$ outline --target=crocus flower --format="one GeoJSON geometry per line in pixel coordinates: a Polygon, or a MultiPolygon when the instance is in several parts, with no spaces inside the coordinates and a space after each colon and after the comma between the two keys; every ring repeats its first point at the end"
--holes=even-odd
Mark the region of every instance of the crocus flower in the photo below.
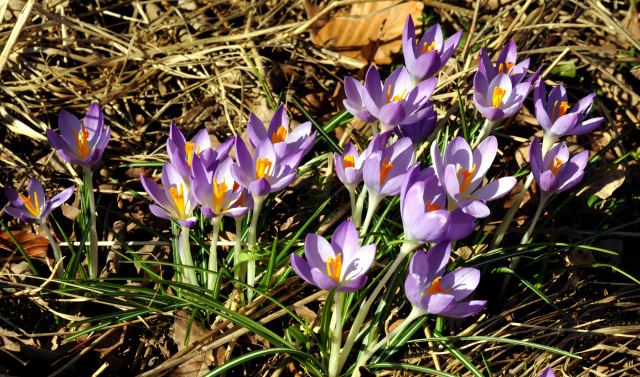
{"type": "Polygon", "coordinates": [[[97,103],[93,103],[87,112],[83,122],[70,113],[65,110],[61,110],[58,121],[58,126],[62,136],[49,129],[46,130],[47,137],[50,142],[64,160],[70,163],[85,166],[90,166],[96,163],[101,157],[110,139],[110,126],[104,127],[104,119],[100,107],[97,103]]]}
{"type": "Polygon", "coordinates": [[[587,119],[592,109],[595,93],[590,94],[582,98],[572,107],[569,104],[566,91],[563,85],[559,85],[552,89],[548,98],[545,85],[543,80],[539,80],[534,89],[535,116],[545,133],[544,138],[548,148],[560,137],[567,135],[581,135],[590,132],[599,126],[605,118],[599,117],[587,119]]]}
{"type": "Polygon", "coordinates": [[[377,118],[372,115],[366,108],[362,95],[364,88],[362,84],[357,79],[347,75],[344,80],[344,86],[346,97],[343,101],[346,110],[354,116],[368,123],[374,122],[377,118]]]}
{"type": "Polygon", "coordinates": [[[345,147],[342,155],[334,153],[334,163],[337,175],[340,180],[349,190],[353,190],[359,183],[363,181],[363,168],[362,170],[365,154],[359,155],[353,143],[349,142],[345,147]]]}
{"type": "Polygon", "coordinates": [[[569,189],[575,186],[584,176],[584,169],[588,160],[589,154],[586,150],[569,159],[569,154],[568,149],[565,143],[560,143],[550,150],[543,159],[542,148],[539,140],[535,137],[530,146],[530,158],[531,170],[538,185],[543,192],[549,194],[561,192],[569,189]]]}
{"type": "Polygon", "coordinates": [[[477,218],[487,217],[490,212],[485,202],[499,198],[511,191],[517,181],[514,177],[503,177],[481,187],[485,176],[494,159],[497,152],[497,140],[493,135],[486,139],[472,152],[467,142],[462,137],[456,137],[447,145],[443,160],[437,143],[432,144],[431,153],[437,177],[444,187],[449,198],[449,209],[452,210],[457,207],[461,208],[463,212],[477,218]]]}
{"type": "Polygon", "coordinates": [[[336,292],[354,292],[362,288],[367,280],[366,273],[372,264],[376,253],[376,247],[373,243],[359,248],[358,233],[354,225],[350,220],[346,220],[336,229],[330,243],[324,238],[314,234],[307,234],[305,241],[304,252],[307,260],[294,253],[290,258],[292,269],[304,280],[324,290],[330,290],[337,287],[336,292]]]}
{"type": "Polygon", "coordinates": [[[543,371],[539,377],[555,377],[555,375],[551,367],[548,367],[543,371]]]}
{"type": "Polygon", "coordinates": [[[196,155],[208,170],[213,171],[221,161],[226,158],[233,144],[233,139],[229,139],[224,142],[215,149],[213,149],[211,143],[208,132],[204,129],[200,131],[188,142],[183,134],[173,122],[171,121],[169,137],[167,141],[167,152],[171,162],[181,173],[186,183],[188,183],[189,178],[192,174],[191,169],[193,159],[196,155]]]}
{"type": "Polygon", "coordinates": [[[193,190],[189,190],[189,186],[175,166],[168,162],[163,165],[161,181],[163,188],[145,176],[141,175],[141,182],[145,190],[157,204],[150,204],[149,209],[156,216],[167,219],[175,219],[181,225],[185,227],[190,227],[196,222],[196,218],[192,213],[197,203],[193,195],[193,190]]]}
{"type": "Polygon", "coordinates": [[[372,66],[367,72],[362,97],[367,110],[381,122],[381,133],[391,130],[397,125],[415,123],[424,118],[428,113],[426,106],[429,98],[433,92],[437,83],[437,78],[430,78],[413,87],[411,78],[406,68],[401,67],[393,71],[383,85],[376,67],[372,66]]]}
{"type": "Polygon", "coordinates": [[[198,157],[196,156],[193,161],[193,170],[194,174],[191,186],[196,200],[202,205],[201,211],[204,216],[210,218],[217,217],[222,215],[234,217],[242,216],[249,211],[250,207],[235,205],[242,195],[242,187],[236,184],[231,173],[231,167],[233,164],[231,157],[227,157],[218,167],[214,172],[208,172],[198,157]]]}
{"type": "Polygon", "coordinates": [[[417,153],[422,143],[426,140],[436,127],[437,114],[433,109],[433,104],[429,101],[425,108],[428,110],[426,116],[421,120],[416,123],[403,125],[397,127],[395,132],[401,137],[409,137],[412,142],[414,150],[417,153]]]}
{"type": "Polygon", "coordinates": [[[420,82],[435,75],[448,61],[458,47],[462,34],[462,29],[443,42],[443,35],[439,24],[434,25],[428,29],[418,42],[416,40],[414,23],[410,14],[406,21],[402,37],[405,65],[411,77],[414,86],[420,82]]]}
{"type": "Polygon", "coordinates": [[[480,49],[480,60],[478,69],[478,73],[482,75],[486,78],[487,82],[491,82],[499,74],[507,74],[511,80],[513,87],[524,81],[532,83],[537,79],[542,67],[540,67],[531,75],[525,79],[530,63],[529,57],[521,62],[517,64],[517,50],[515,41],[510,40],[501,51],[494,67],[484,47],[480,49]]]}
{"type": "Polygon", "coordinates": [[[473,100],[477,110],[489,120],[494,123],[507,118],[515,114],[521,107],[529,92],[531,83],[526,81],[515,85],[509,75],[502,73],[497,74],[490,82],[479,70],[474,77],[474,91],[473,100]]]}
{"type": "Polygon", "coordinates": [[[387,196],[398,195],[400,192],[403,176],[407,171],[412,162],[413,154],[412,144],[410,138],[401,138],[387,148],[382,150],[373,152],[367,156],[363,166],[363,179],[371,198],[377,198],[379,200],[387,196]]]}
{"type": "Polygon", "coordinates": [[[441,242],[432,247],[428,253],[420,250],[415,253],[409,265],[409,272],[405,284],[405,293],[409,301],[421,312],[457,318],[467,317],[476,314],[486,306],[486,300],[476,300],[461,302],[473,292],[479,283],[480,271],[474,268],[461,268],[444,275],[451,251],[451,244],[447,242],[441,242]]]}
{"type": "Polygon", "coordinates": [[[251,113],[247,127],[247,134],[250,142],[253,148],[260,144],[263,140],[267,139],[271,141],[274,147],[277,156],[280,160],[297,151],[302,150],[302,155],[308,154],[314,143],[316,138],[316,132],[311,133],[311,122],[306,122],[301,124],[293,130],[290,130],[289,123],[285,110],[284,103],[278,107],[274,114],[267,130],[262,122],[258,117],[251,113]]]}
{"type": "Polygon", "coordinates": [[[231,173],[234,179],[242,186],[248,189],[253,196],[263,197],[272,192],[279,191],[290,184],[295,179],[298,165],[304,152],[303,150],[299,150],[287,156],[283,159],[278,158],[272,141],[268,139],[263,140],[256,146],[253,157],[242,139],[236,136],[235,147],[235,153],[237,161],[237,165],[231,165],[231,173]]]}
{"type": "Polygon", "coordinates": [[[12,216],[29,223],[41,223],[53,209],[57,208],[69,199],[75,190],[75,186],[72,186],[55,195],[51,200],[46,200],[45,194],[42,184],[36,177],[31,178],[27,187],[27,196],[10,187],[5,187],[5,194],[13,206],[5,206],[5,211],[12,216]]]}

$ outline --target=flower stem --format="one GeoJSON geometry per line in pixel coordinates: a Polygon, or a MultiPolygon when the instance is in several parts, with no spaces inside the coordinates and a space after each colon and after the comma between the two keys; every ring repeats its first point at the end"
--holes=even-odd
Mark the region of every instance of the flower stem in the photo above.
{"type": "Polygon", "coordinates": [[[217,216],[212,219],[213,230],[212,235],[208,265],[209,274],[207,282],[207,289],[213,291],[218,270],[217,259],[217,247],[218,237],[221,221],[221,216],[217,216]]]}
{"type": "MultiPolygon", "coordinates": [[[[254,208],[252,216],[250,225],[248,231],[248,245],[249,251],[253,254],[256,243],[257,233],[257,225],[262,205],[266,196],[259,196],[253,195],[254,203],[254,208]]],[[[248,261],[247,268],[247,284],[252,287],[256,286],[255,285],[256,269],[256,262],[253,258],[248,261]]],[[[253,290],[247,290],[247,296],[248,302],[252,302],[251,301],[253,294],[253,290]]]]}
{"type": "Polygon", "coordinates": [[[192,267],[194,266],[190,248],[189,231],[189,227],[181,226],[181,246],[181,252],[180,254],[181,258],[181,262],[184,266],[182,270],[183,276],[183,280],[187,283],[192,285],[197,286],[197,279],[195,271],[192,267]]]}
{"type": "Polygon", "coordinates": [[[240,217],[235,217],[235,222],[236,226],[235,235],[236,236],[234,248],[234,279],[239,280],[241,276],[244,276],[244,274],[241,274],[241,267],[238,267],[239,263],[239,256],[241,251],[241,247],[242,229],[243,216],[238,216],[240,217]]]}
{"type": "Polygon", "coordinates": [[[334,296],[334,307],[333,316],[335,319],[332,334],[331,347],[328,371],[329,373],[329,377],[338,377],[341,369],[339,364],[342,335],[342,312],[341,293],[337,291],[334,296]]]}
{"type": "Polygon", "coordinates": [[[409,254],[411,252],[419,246],[415,243],[405,242],[402,246],[400,251],[390,268],[389,268],[372,293],[362,304],[359,309],[344,345],[344,347],[339,362],[339,369],[342,369],[348,355],[355,342],[355,340],[361,327],[365,320],[370,308],[385,285],[395,272],[400,265],[409,254]]]}
{"type": "Polygon", "coordinates": [[[90,245],[88,257],[89,261],[89,271],[90,279],[98,279],[98,242],[96,220],[96,209],[91,170],[89,166],[84,166],[85,179],[87,184],[87,188],[89,200],[90,222],[90,245]]]}
{"type": "Polygon", "coordinates": [[[347,188],[348,191],[350,196],[351,212],[352,221],[355,223],[356,214],[357,206],[355,191],[355,187],[351,188],[347,188]]]}
{"type": "Polygon", "coordinates": [[[530,173],[526,180],[518,197],[514,203],[510,207],[498,228],[495,235],[490,244],[489,249],[495,249],[499,247],[503,239],[506,232],[522,202],[524,196],[531,185],[533,181],[534,177],[532,173],[530,173]]]}
{"type": "Polygon", "coordinates": [[[485,121],[478,137],[474,143],[472,147],[472,149],[474,149],[485,139],[492,133],[494,129],[497,124],[497,122],[490,121],[489,119],[485,119],[485,121]]]}
{"type": "Polygon", "coordinates": [[[62,257],[61,251],[58,244],[54,238],[49,228],[46,223],[46,219],[42,219],[40,223],[52,247],[54,254],[55,262],[57,265],[56,277],[60,278],[64,278],[64,273],[63,264],[59,262],[61,261],[62,257]]]}
{"type": "Polygon", "coordinates": [[[372,219],[375,212],[382,198],[381,196],[377,195],[371,195],[370,193],[369,198],[367,212],[364,222],[361,228],[360,234],[360,238],[363,238],[367,231],[372,219]]]}
{"type": "Polygon", "coordinates": [[[355,212],[353,221],[356,228],[359,228],[361,224],[362,218],[362,214],[364,205],[364,201],[367,195],[368,191],[366,186],[363,186],[363,188],[359,196],[358,197],[356,205],[356,210],[355,212]]]}
{"type": "Polygon", "coordinates": [[[371,358],[376,351],[389,341],[393,339],[395,336],[403,331],[412,323],[418,318],[425,314],[422,310],[413,307],[412,311],[411,311],[407,317],[400,325],[395,328],[381,340],[372,347],[368,348],[358,359],[355,367],[353,377],[359,377],[360,373],[359,371],[360,367],[366,365],[367,361],[371,358]]]}

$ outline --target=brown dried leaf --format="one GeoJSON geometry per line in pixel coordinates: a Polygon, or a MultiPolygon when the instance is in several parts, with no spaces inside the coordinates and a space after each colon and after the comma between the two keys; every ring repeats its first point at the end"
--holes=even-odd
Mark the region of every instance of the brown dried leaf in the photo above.
{"type": "MultiPolygon", "coordinates": [[[[13,231],[12,234],[20,244],[29,257],[33,258],[44,259],[46,255],[49,246],[49,242],[47,238],[33,233],[26,230],[20,230],[18,231],[13,231]]],[[[13,241],[7,232],[2,232],[0,235],[0,249],[11,251],[17,251],[17,248],[13,241]]]]}
{"type": "MultiPolygon", "coordinates": [[[[205,375],[210,371],[209,367],[212,361],[205,353],[192,358],[188,361],[182,364],[169,375],[173,377],[199,377],[205,375]]],[[[172,338],[177,345],[179,350],[184,349],[184,341],[187,333],[186,333],[189,323],[189,315],[185,310],[180,310],[176,312],[174,324],[172,326],[172,338]]],[[[189,345],[208,334],[210,332],[197,321],[192,321],[189,338],[189,345]]]]}
{"type": "Polygon", "coordinates": [[[622,185],[626,176],[626,170],[624,165],[618,164],[615,169],[610,169],[602,174],[596,179],[592,181],[591,185],[582,190],[579,194],[577,195],[585,200],[596,194],[600,199],[606,199],[610,197],[616,189],[622,185]]]}
{"type": "Polygon", "coordinates": [[[339,12],[320,29],[315,40],[316,45],[326,47],[348,57],[368,62],[371,54],[375,49],[374,63],[379,65],[392,63],[391,54],[400,52],[402,45],[402,33],[407,15],[411,14],[416,24],[416,30],[420,29],[422,24],[419,20],[424,6],[423,2],[413,1],[399,4],[394,1],[380,1],[354,4],[349,12],[339,12]],[[370,53],[363,55],[365,49],[370,53]]]}

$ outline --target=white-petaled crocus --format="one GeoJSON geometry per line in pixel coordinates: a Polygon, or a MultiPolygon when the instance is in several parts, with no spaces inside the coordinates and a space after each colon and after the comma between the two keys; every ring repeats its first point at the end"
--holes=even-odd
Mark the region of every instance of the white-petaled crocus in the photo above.
{"type": "Polygon", "coordinates": [[[196,218],[193,214],[193,210],[197,204],[189,185],[174,165],[168,162],[163,165],[161,178],[162,188],[150,179],[141,175],[141,182],[145,190],[157,204],[150,204],[149,209],[155,216],[167,219],[174,219],[184,227],[190,227],[196,222],[196,218]]]}
{"type": "Polygon", "coordinates": [[[427,103],[437,84],[437,78],[433,77],[421,82],[414,89],[411,78],[405,66],[394,70],[383,85],[376,67],[372,66],[367,72],[362,97],[367,110],[380,121],[381,132],[386,132],[401,124],[410,124],[415,123],[424,118],[428,113],[427,103]]]}
{"type": "Polygon", "coordinates": [[[62,136],[49,129],[46,130],[46,134],[49,141],[64,160],[70,163],[85,166],[92,166],[100,159],[110,139],[110,126],[104,127],[104,119],[100,107],[97,103],[93,103],[87,112],[83,121],[81,121],[73,115],[65,110],[61,110],[58,120],[58,126],[62,136]]]}
{"type": "Polygon", "coordinates": [[[72,186],[62,191],[49,200],[46,200],[44,189],[41,183],[36,177],[31,178],[27,187],[27,196],[10,187],[5,187],[5,193],[12,206],[5,206],[5,211],[10,215],[28,223],[39,223],[46,219],[50,212],[61,205],[69,199],[75,190],[75,186],[72,186]]]}
{"type": "Polygon", "coordinates": [[[480,270],[473,268],[461,268],[445,274],[446,267],[451,251],[451,244],[447,242],[441,242],[432,247],[427,254],[419,249],[414,255],[410,262],[408,275],[404,285],[407,298],[414,306],[414,310],[417,310],[423,314],[433,314],[456,318],[467,317],[478,313],[486,306],[486,300],[479,300],[463,301],[476,289],[480,278],[480,270]]]}
{"type": "Polygon", "coordinates": [[[449,198],[448,207],[451,212],[458,207],[465,213],[477,218],[486,217],[491,213],[485,202],[502,197],[511,191],[517,181],[514,177],[503,177],[482,186],[485,175],[493,162],[497,152],[497,140],[493,135],[485,139],[473,152],[465,140],[461,137],[456,137],[447,145],[443,159],[437,143],[432,144],[431,153],[436,174],[445,189],[449,198]]]}
{"type": "Polygon", "coordinates": [[[324,290],[331,290],[337,287],[336,292],[354,292],[362,288],[367,280],[366,274],[373,262],[376,252],[375,243],[359,247],[358,233],[354,225],[350,220],[346,220],[338,226],[334,233],[330,243],[324,238],[314,234],[308,234],[305,239],[304,253],[306,260],[294,253],[290,258],[292,269],[304,280],[324,290]]]}
{"type": "Polygon", "coordinates": [[[411,77],[414,86],[424,80],[434,76],[441,70],[454,53],[458,46],[462,35],[462,29],[443,42],[443,35],[439,24],[434,25],[426,31],[419,41],[416,41],[415,29],[412,17],[409,15],[406,21],[402,37],[405,65],[411,77]]]}
{"type": "Polygon", "coordinates": [[[587,119],[592,109],[595,93],[589,94],[578,101],[572,106],[569,105],[566,89],[560,84],[552,89],[547,99],[546,87],[542,79],[538,81],[534,88],[534,96],[535,112],[536,118],[544,131],[543,145],[545,154],[551,146],[559,137],[569,135],[581,135],[590,132],[599,126],[605,118],[599,117],[587,119]]]}
{"type": "Polygon", "coordinates": [[[198,156],[200,160],[209,171],[213,171],[221,161],[225,159],[233,145],[233,139],[228,139],[213,150],[208,132],[204,129],[200,131],[188,142],[183,134],[173,122],[171,122],[169,136],[166,147],[170,161],[182,174],[186,182],[192,174],[191,169],[193,157],[198,156]]]}
{"type": "Polygon", "coordinates": [[[207,171],[204,165],[197,156],[193,161],[193,174],[191,186],[196,200],[201,204],[201,211],[204,216],[210,218],[218,217],[223,215],[233,217],[244,216],[250,209],[249,207],[235,205],[242,195],[242,188],[235,181],[231,173],[231,167],[233,164],[231,157],[227,157],[217,168],[214,173],[207,171]]]}
{"type": "Polygon", "coordinates": [[[231,172],[235,180],[242,186],[248,189],[254,197],[264,197],[270,193],[278,191],[289,185],[295,179],[297,172],[297,168],[304,152],[303,150],[299,150],[289,155],[282,159],[278,158],[272,141],[267,139],[261,141],[256,147],[253,156],[244,142],[241,138],[236,137],[235,146],[235,152],[237,165],[231,165],[231,172]]]}
{"type": "Polygon", "coordinates": [[[525,59],[519,63],[517,61],[517,49],[515,41],[510,40],[501,51],[495,65],[492,63],[490,58],[484,48],[480,48],[480,57],[478,73],[482,75],[490,82],[499,74],[507,74],[511,80],[514,87],[521,82],[526,82],[533,83],[538,77],[542,67],[539,67],[535,72],[525,79],[527,73],[529,68],[530,62],[529,58],[525,59]]]}
{"type": "Polygon", "coordinates": [[[373,122],[377,120],[366,108],[362,95],[364,87],[355,77],[347,76],[344,80],[344,88],[346,97],[343,101],[346,110],[351,114],[367,123],[373,122]]]}
{"type": "Polygon", "coordinates": [[[551,194],[565,191],[575,186],[584,177],[584,169],[588,161],[589,153],[587,150],[579,153],[570,159],[568,149],[565,143],[559,143],[548,152],[543,159],[542,148],[540,142],[537,138],[534,138],[531,144],[529,154],[532,173],[540,189],[547,194],[551,194]]]}
{"type": "Polygon", "coordinates": [[[311,133],[312,126],[310,121],[304,122],[291,131],[284,105],[284,103],[277,108],[267,130],[259,118],[251,112],[247,126],[247,134],[251,145],[254,149],[265,139],[270,140],[274,147],[277,156],[280,160],[302,149],[302,155],[306,155],[312,147],[316,138],[316,132],[311,133]]]}
{"type": "Polygon", "coordinates": [[[342,155],[334,152],[334,164],[337,175],[339,179],[345,186],[350,191],[354,190],[357,185],[363,181],[363,168],[362,170],[365,154],[359,155],[353,143],[349,142],[345,146],[342,155]]]}
{"type": "Polygon", "coordinates": [[[495,76],[492,80],[488,81],[486,77],[478,71],[474,78],[474,90],[473,101],[478,111],[488,120],[494,124],[513,115],[520,109],[530,90],[531,83],[527,81],[514,85],[508,74],[502,73],[495,76]]]}

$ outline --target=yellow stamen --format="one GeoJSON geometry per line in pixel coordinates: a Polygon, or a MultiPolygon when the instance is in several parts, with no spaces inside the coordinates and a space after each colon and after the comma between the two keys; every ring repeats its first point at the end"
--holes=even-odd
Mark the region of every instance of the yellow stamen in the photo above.
{"type": "Polygon", "coordinates": [[[387,163],[389,157],[385,157],[381,165],[380,172],[380,185],[382,185],[385,181],[392,167],[392,162],[387,163]]]}
{"type": "Polygon", "coordinates": [[[169,192],[175,203],[180,213],[183,214],[185,213],[185,202],[184,197],[183,184],[180,184],[180,188],[179,190],[175,187],[171,187],[170,191],[169,192]]]}
{"type": "Polygon", "coordinates": [[[406,91],[406,87],[400,95],[394,95],[392,98],[391,95],[392,86],[391,84],[388,88],[387,99],[387,103],[389,103],[391,101],[401,101],[404,99],[407,89],[406,91]]]}
{"type": "Polygon", "coordinates": [[[432,41],[430,45],[427,46],[428,41],[424,43],[421,51],[421,55],[427,52],[433,51],[435,48],[435,41],[432,41]]]}
{"type": "Polygon", "coordinates": [[[425,204],[426,209],[427,207],[427,212],[430,212],[436,210],[440,210],[441,208],[439,204],[431,204],[431,200],[428,200],[425,204]]]}
{"type": "Polygon", "coordinates": [[[500,72],[498,73],[508,73],[515,64],[515,62],[505,62],[504,66],[503,63],[500,63],[498,71],[500,72]],[[504,70],[504,69],[506,65],[506,70],[504,70]]]}
{"type": "Polygon", "coordinates": [[[554,161],[552,161],[549,165],[549,170],[555,175],[553,176],[557,176],[563,164],[563,161],[556,157],[555,156],[554,161]]]}
{"type": "Polygon", "coordinates": [[[273,133],[272,138],[272,142],[273,144],[281,142],[284,142],[288,132],[286,128],[284,126],[280,126],[277,130],[277,131],[273,133]]]}
{"type": "MultiPolygon", "coordinates": [[[[193,150],[195,146],[195,144],[191,142],[186,142],[185,146],[185,150],[187,157],[187,162],[189,166],[190,168],[192,164],[193,154],[193,150]]],[[[198,148],[197,152],[197,156],[199,153],[199,149],[201,148],[198,148]]]]}
{"type": "Polygon", "coordinates": [[[256,179],[258,179],[263,178],[268,179],[270,171],[273,163],[266,158],[258,158],[256,162],[256,179]]]}
{"type": "Polygon", "coordinates": [[[40,215],[40,211],[38,199],[37,192],[34,191],[33,196],[33,203],[28,195],[26,198],[23,194],[19,193],[19,197],[21,198],[25,206],[31,213],[37,217],[41,216],[40,215]]]}
{"type": "Polygon", "coordinates": [[[350,155],[346,155],[345,157],[344,155],[343,161],[344,167],[345,169],[349,167],[353,168],[355,167],[355,163],[354,156],[350,155]]]}
{"type": "Polygon", "coordinates": [[[552,112],[551,123],[555,122],[555,120],[564,115],[565,115],[566,112],[570,107],[567,102],[561,102],[559,107],[557,117],[556,114],[556,109],[558,105],[558,101],[556,100],[554,104],[553,110],[552,112]]]}
{"type": "Polygon", "coordinates": [[[78,134],[77,130],[73,130],[77,147],[80,154],[82,158],[86,158],[89,154],[88,147],[88,139],[90,134],[86,130],[83,122],[81,130],[80,135],[78,134]]]}
{"type": "Polygon", "coordinates": [[[495,87],[494,89],[492,101],[492,106],[498,108],[502,101],[506,93],[506,89],[498,88],[500,87],[495,87]]]}
{"type": "Polygon", "coordinates": [[[340,281],[341,273],[342,266],[341,253],[334,258],[330,256],[327,260],[327,275],[337,283],[341,282],[340,281]]]}
{"type": "Polygon", "coordinates": [[[443,277],[437,277],[431,284],[425,295],[428,296],[437,293],[445,293],[450,292],[451,288],[444,290],[443,291],[442,287],[440,283],[440,279],[443,277]]]}
{"type": "Polygon", "coordinates": [[[460,193],[463,193],[467,189],[473,178],[476,167],[476,164],[474,164],[471,170],[462,170],[462,167],[460,167],[457,173],[457,177],[459,181],[462,174],[462,180],[460,183],[460,193]]]}
{"type": "Polygon", "coordinates": [[[225,193],[228,189],[228,186],[226,184],[224,178],[223,181],[218,185],[217,178],[213,178],[213,188],[214,200],[215,212],[219,213],[221,211],[222,203],[222,202],[225,197],[225,193]]]}

